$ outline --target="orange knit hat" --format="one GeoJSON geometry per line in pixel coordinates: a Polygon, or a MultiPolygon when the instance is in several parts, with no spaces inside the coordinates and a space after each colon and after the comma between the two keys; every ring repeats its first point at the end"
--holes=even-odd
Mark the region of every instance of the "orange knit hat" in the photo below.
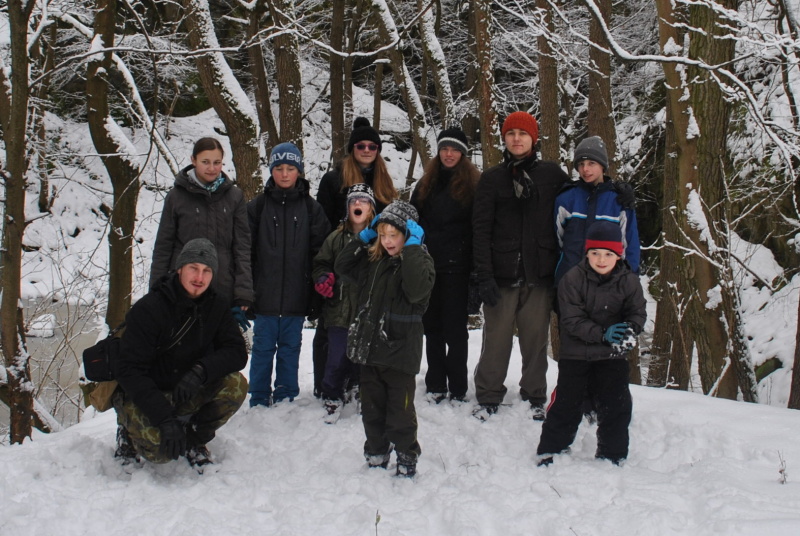
{"type": "Polygon", "coordinates": [[[533,140],[534,145],[537,143],[539,134],[539,128],[536,119],[528,113],[523,111],[518,111],[510,114],[503,123],[501,131],[503,138],[509,130],[515,129],[519,129],[523,130],[529,134],[533,140]]]}

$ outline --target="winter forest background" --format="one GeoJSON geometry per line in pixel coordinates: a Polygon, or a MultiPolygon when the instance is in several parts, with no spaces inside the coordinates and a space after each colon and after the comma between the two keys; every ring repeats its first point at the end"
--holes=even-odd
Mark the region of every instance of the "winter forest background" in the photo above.
{"type": "Polygon", "coordinates": [[[800,134],[800,2],[796,0],[252,0],[114,1],[0,0],[0,209],[2,224],[0,327],[0,399],[9,425],[3,440],[19,444],[35,429],[54,432],[79,421],[84,408],[76,373],[80,352],[104,330],[119,323],[132,302],[144,293],[160,207],[176,172],[187,163],[193,140],[210,134],[227,146],[225,168],[250,199],[258,193],[266,178],[265,157],[276,143],[293,140],[303,151],[311,187],[342,154],[355,116],[367,116],[384,137],[384,154],[399,190],[406,196],[434,151],[439,130],[459,124],[470,137],[473,160],[484,170],[501,160],[499,125],[510,111],[528,110],[540,121],[540,155],[570,168],[573,147],[588,134],[603,136],[613,156],[611,175],[634,184],[644,253],[643,280],[652,299],[651,319],[630,382],[800,410],[800,358],[797,334],[800,134]]]}

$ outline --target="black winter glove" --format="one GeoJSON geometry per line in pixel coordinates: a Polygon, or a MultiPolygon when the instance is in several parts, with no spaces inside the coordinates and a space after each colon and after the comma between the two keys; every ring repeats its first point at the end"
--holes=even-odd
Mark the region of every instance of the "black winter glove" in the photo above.
{"type": "Polygon", "coordinates": [[[159,425],[159,429],[161,434],[161,442],[159,448],[161,454],[174,460],[185,454],[187,446],[187,440],[185,431],[183,425],[175,418],[168,418],[159,425]]]}
{"type": "Polygon", "coordinates": [[[624,209],[635,209],[635,193],[633,188],[629,182],[613,181],[613,187],[617,194],[617,200],[624,209]]]}
{"type": "Polygon", "coordinates": [[[201,363],[196,363],[181,379],[174,388],[172,397],[174,405],[177,406],[193,397],[201,388],[205,382],[206,378],[205,370],[201,363]]]}
{"type": "Polygon", "coordinates": [[[499,288],[494,278],[490,277],[479,282],[478,291],[482,302],[489,306],[496,306],[500,298],[500,293],[499,288]]]}

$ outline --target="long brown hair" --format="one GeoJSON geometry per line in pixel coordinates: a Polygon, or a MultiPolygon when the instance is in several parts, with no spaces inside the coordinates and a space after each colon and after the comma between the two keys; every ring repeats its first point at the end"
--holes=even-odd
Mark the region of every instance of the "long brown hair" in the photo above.
{"type": "MultiPolygon", "coordinates": [[[[480,177],[480,172],[474,164],[462,152],[462,157],[453,169],[453,173],[449,183],[449,191],[452,197],[466,208],[472,203],[478,181],[480,177]]],[[[427,163],[416,190],[418,202],[422,203],[435,187],[439,178],[441,162],[438,154],[427,163]]]]}
{"type": "MultiPolygon", "coordinates": [[[[385,205],[389,204],[394,200],[398,198],[398,193],[393,184],[393,182],[384,161],[379,152],[373,164],[373,184],[371,185],[376,199],[385,205]]],[[[341,167],[342,186],[341,190],[345,191],[355,184],[364,182],[362,171],[360,166],[352,153],[343,159],[341,167]]]]}

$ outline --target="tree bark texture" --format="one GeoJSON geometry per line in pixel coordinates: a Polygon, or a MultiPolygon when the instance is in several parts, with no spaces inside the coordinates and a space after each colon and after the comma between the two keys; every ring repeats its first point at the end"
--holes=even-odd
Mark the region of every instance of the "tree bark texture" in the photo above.
{"type": "MultiPolygon", "coordinates": [[[[539,50],[538,61],[539,70],[540,114],[539,120],[540,130],[540,147],[542,159],[559,162],[561,158],[560,149],[560,118],[558,64],[548,37],[542,34],[537,40],[539,50]]],[[[544,23],[550,32],[555,32],[552,9],[548,0],[537,0],[535,5],[545,13],[544,23]]]]}
{"type": "Polygon", "coordinates": [[[33,388],[31,378],[29,356],[25,347],[22,313],[19,303],[21,291],[22,241],[25,225],[25,192],[27,119],[29,102],[29,79],[28,28],[34,1],[9,0],[7,4],[10,38],[11,75],[10,80],[11,93],[7,124],[4,128],[4,140],[6,145],[5,206],[2,228],[2,247],[0,253],[2,260],[2,295],[0,303],[0,348],[3,354],[8,384],[8,400],[10,411],[10,443],[21,443],[31,435],[34,411],[33,388]]]}
{"type": "MultiPolygon", "coordinates": [[[[273,38],[277,77],[276,75],[279,97],[279,116],[280,142],[292,142],[303,152],[302,119],[302,82],[299,53],[299,46],[297,38],[294,34],[282,33],[273,38]]],[[[281,28],[287,28],[291,25],[290,17],[294,12],[294,6],[292,0],[266,0],[275,25],[281,28]]]]}
{"type": "Polygon", "coordinates": [[[501,162],[502,158],[500,134],[498,124],[497,106],[495,100],[493,91],[494,83],[494,75],[491,51],[492,25],[491,0],[472,0],[474,19],[473,35],[475,43],[476,61],[478,68],[478,116],[480,120],[480,134],[483,159],[483,169],[487,169],[501,162]]]}
{"type": "MultiPolygon", "coordinates": [[[[200,80],[207,97],[225,126],[230,143],[237,182],[248,200],[254,198],[262,188],[260,170],[259,130],[255,111],[245,93],[239,85],[230,86],[227,82],[236,79],[221,52],[209,52],[196,58],[196,62],[200,80]]],[[[214,29],[207,3],[194,0],[182,0],[185,12],[188,32],[188,40],[192,49],[216,50],[220,48],[214,29]]]]}
{"type": "MultiPolygon", "coordinates": [[[[609,49],[609,42],[600,22],[593,16],[590,23],[589,39],[598,47],[590,47],[589,52],[591,68],[588,77],[588,111],[587,126],[589,135],[597,135],[605,142],[609,159],[608,174],[612,177],[616,177],[617,168],[616,161],[617,144],[611,92],[611,55],[598,48],[609,49]]],[[[610,25],[612,13],[612,0],[596,0],[606,26],[610,25]]]]}
{"type": "MultiPolygon", "coordinates": [[[[437,95],[437,100],[441,123],[444,129],[455,124],[455,103],[449,79],[447,62],[436,32],[435,23],[436,18],[430,6],[420,18],[420,38],[425,54],[426,61],[430,69],[437,95]]],[[[427,3],[422,0],[417,0],[418,9],[424,9],[427,3]]],[[[441,4],[436,5],[441,9],[441,4]]]]}
{"type": "MultiPolygon", "coordinates": [[[[264,141],[264,148],[266,152],[278,143],[279,136],[271,106],[271,93],[268,81],[268,77],[263,50],[263,45],[260,41],[256,41],[247,49],[250,72],[253,78],[253,83],[257,116],[261,135],[267,137],[264,141]]],[[[256,0],[250,15],[247,36],[252,41],[261,28],[261,21],[266,12],[264,0],[256,0]]],[[[247,197],[248,201],[253,198],[247,197]]],[[[249,192],[245,192],[246,197],[249,192]]]]}
{"type": "MultiPolygon", "coordinates": [[[[345,128],[345,90],[344,86],[345,80],[344,72],[345,66],[345,58],[341,55],[330,52],[330,103],[331,125],[331,158],[333,162],[338,162],[345,156],[347,139],[345,128]]],[[[331,31],[330,41],[331,48],[339,52],[344,52],[345,10],[346,0],[332,0],[331,31]]]]}

